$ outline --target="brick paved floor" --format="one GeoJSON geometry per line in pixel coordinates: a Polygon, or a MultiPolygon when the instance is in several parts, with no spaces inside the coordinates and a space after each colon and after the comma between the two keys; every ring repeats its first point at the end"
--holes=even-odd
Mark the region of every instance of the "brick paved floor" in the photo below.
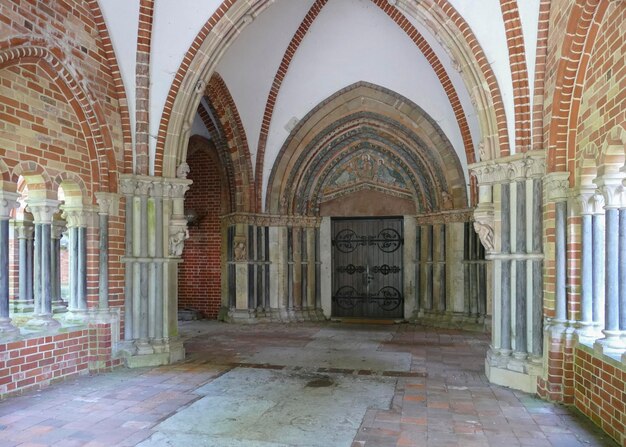
{"type": "Polygon", "coordinates": [[[0,402],[0,446],[132,446],[150,437],[159,423],[203,397],[194,391],[238,366],[253,370],[270,369],[287,371],[314,370],[318,373],[385,376],[397,381],[391,407],[385,410],[367,410],[351,447],[444,446],[472,447],[477,446],[523,446],[544,447],[612,446],[616,445],[586,420],[565,407],[544,402],[527,394],[489,384],[482,371],[488,339],[485,335],[456,331],[428,329],[407,325],[369,327],[331,323],[323,324],[236,326],[212,322],[190,322],[181,325],[188,355],[185,362],[171,366],[133,370],[119,369],[111,373],[83,377],[56,384],[49,388],[0,402]],[[410,367],[406,370],[364,370],[355,365],[354,369],[311,365],[251,364],[247,359],[269,348],[301,348],[305,353],[321,330],[343,331],[357,340],[360,334],[374,334],[373,340],[363,344],[379,353],[402,353],[410,355],[410,367]]]}

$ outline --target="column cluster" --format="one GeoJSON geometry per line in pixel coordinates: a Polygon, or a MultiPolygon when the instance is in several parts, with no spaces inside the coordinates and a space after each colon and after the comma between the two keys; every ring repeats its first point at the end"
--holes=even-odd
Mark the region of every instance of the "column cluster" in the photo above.
{"type": "Polygon", "coordinates": [[[276,321],[315,321],[324,319],[321,309],[320,274],[320,239],[319,218],[241,214],[226,215],[223,224],[226,229],[226,273],[228,286],[221,317],[235,322],[276,321]]]}
{"type": "Polygon", "coordinates": [[[543,255],[542,251],[543,193],[543,177],[545,173],[544,151],[530,151],[504,158],[475,164],[469,167],[479,183],[479,202],[474,215],[475,221],[474,226],[487,252],[486,259],[493,261],[492,289],[494,318],[491,347],[487,359],[490,368],[498,368],[531,375],[536,374],[535,366],[541,363],[542,351],[543,255]]]}
{"type": "MultiPolygon", "coordinates": [[[[125,248],[126,281],[124,331],[128,351],[134,358],[129,360],[129,365],[170,363],[184,357],[183,345],[177,341],[176,309],[177,283],[177,265],[181,260],[184,242],[188,238],[187,223],[184,214],[184,195],[192,182],[184,178],[172,179],[132,175],[121,177],[120,184],[125,200],[126,229],[125,248]]],[[[105,220],[106,213],[100,213],[100,219],[105,220]]]]}

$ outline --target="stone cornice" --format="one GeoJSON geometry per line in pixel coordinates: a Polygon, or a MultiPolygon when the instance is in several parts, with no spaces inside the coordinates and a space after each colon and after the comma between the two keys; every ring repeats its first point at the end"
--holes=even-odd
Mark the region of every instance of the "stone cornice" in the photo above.
{"type": "Polygon", "coordinates": [[[474,211],[473,209],[464,209],[460,210],[453,210],[430,214],[421,215],[415,216],[416,224],[419,225],[424,225],[441,224],[461,222],[468,222],[472,220],[474,211]]]}
{"type": "Polygon", "coordinates": [[[321,218],[317,217],[304,216],[284,215],[255,214],[247,213],[234,213],[223,216],[222,219],[223,223],[227,225],[244,224],[268,227],[283,227],[285,226],[292,227],[315,228],[321,226],[321,218]]]}
{"type": "Polygon", "coordinates": [[[469,170],[477,179],[479,185],[491,185],[501,183],[506,183],[533,178],[542,178],[545,174],[545,151],[529,151],[522,153],[516,154],[506,157],[474,163],[469,166],[469,170]]]}
{"type": "Polygon", "coordinates": [[[119,184],[122,194],[128,197],[134,196],[145,197],[156,197],[179,198],[183,198],[193,182],[184,178],[170,178],[136,175],[121,175],[119,184]]]}

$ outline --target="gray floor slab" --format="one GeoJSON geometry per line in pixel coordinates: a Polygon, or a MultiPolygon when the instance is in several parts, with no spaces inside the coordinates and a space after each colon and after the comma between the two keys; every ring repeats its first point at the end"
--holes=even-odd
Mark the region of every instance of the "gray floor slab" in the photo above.
{"type": "Polygon", "coordinates": [[[316,348],[308,348],[304,350],[300,348],[272,348],[261,348],[256,354],[242,358],[244,363],[281,365],[292,367],[298,366],[311,369],[324,368],[359,369],[379,372],[388,371],[409,371],[411,366],[411,355],[407,353],[373,351],[365,349],[356,350],[350,349],[316,348]]]}
{"type": "Polygon", "coordinates": [[[234,447],[243,446],[276,447],[289,446],[328,447],[350,446],[368,408],[389,409],[394,392],[396,380],[387,378],[351,376],[333,374],[323,375],[291,371],[253,370],[239,367],[198,390],[204,397],[155,427],[156,433],[140,445],[144,447],[158,447],[171,445],[215,446],[234,447]],[[315,387],[320,384],[329,386],[315,387]]]}

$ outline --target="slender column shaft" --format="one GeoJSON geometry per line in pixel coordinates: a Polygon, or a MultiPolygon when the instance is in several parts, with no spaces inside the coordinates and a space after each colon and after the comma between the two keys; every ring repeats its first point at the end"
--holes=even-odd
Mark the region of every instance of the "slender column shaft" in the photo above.
{"type": "MultiPolygon", "coordinates": [[[[543,353],[543,260],[532,260],[532,284],[533,288],[532,293],[532,353],[534,357],[538,359],[542,357],[543,353]]],[[[532,252],[538,254],[542,252],[543,242],[543,208],[542,204],[543,188],[543,183],[541,179],[533,179],[533,189],[532,220],[533,224],[532,231],[532,252]]]]}
{"type": "Polygon", "coordinates": [[[581,316],[583,324],[590,325],[593,321],[593,244],[592,223],[593,217],[589,213],[581,216],[582,220],[581,229],[582,251],[581,256],[581,272],[582,276],[581,299],[581,316]]]}
{"type": "MultiPolygon", "coordinates": [[[[510,354],[511,348],[511,261],[507,259],[503,259],[501,263],[501,341],[500,345],[502,354],[510,354]]],[[[501,252],[504,254],[509,254],[511,249],[510,232],[510,185],[504,183],[501,187],[501,252]]]]}
{"type": "Polygon", "coordinates": [[[421,257],[422,235],[421,226],[418,226],[416,230],[416,248],[415,279],[416,301],[416,309],[419,313],[423,305],[423,298],[421,295],[421,272],[422,268],[421,257]]]}
{"type": "Polygon", "coordinates": [[[79,227],[76,232],[78,241],[77,242],[77,299],[77,308],[82,311],[87,310],[87,246],[87,239],[86,235],[87,231],[87,227],[79,227]]]}
{"type": "Polygon", "coordinates": [[[2,322],[9,318],[9,220],[5,219],[0,219],[0,334],[2,327],[2,322]]]}
{"type": "MultiPolygon", "coordinates": [[[[20,234],[18,241],[19,249],[19,261],[18,259],[19,267],[19,301],[27,301],[28,299],[27,295],[28,281],[29,283],[27,262],[28,254],[27,255],[28,244],[27,239],[25,235],[20,234]]],[[[32,285],[31,288],[32,291],[32,285]]]]}
{"type": "Polygon", "coordinates": [[[41,308],[43,314],[48,315],[52,315],[52,299],[50,277],[51,258],[50,247],[51,224],[41,224],[41,280],[41,291],[42,295],[41,308]]]}
{"type": "MultiPolygon", "coordinates": [[[[134,330],[133,325],[133,263],[126,261],[125,268],[125,292],[124,315],[124,338],[128,340],[132,339],[134,330]]],[[[133,207],[133,197],[128,195],[125,198],[125,218],[126,222],[125,229],[125,254],[128,258],[133,256],[133,222],[134,218],[133,207]]]]}
{"type": "MultiPolygon", "coordinates": [[[[140,317],[139,321],[140,333],[139,339],[143,342],[147,342],[149,327],[148,329],[149,321],[148,308],[149,302],[148,291],[149,287],[148,276],[148,263],[143,260],[140,264],[139,294],[140,310],[140,317]]],[[[140,233],[140,256],[144,259],[148,257],[148,198],[145,194],[140,197],[140,213],[139,220],[141,232],[140,233]]]]}
{"type": "Polygon", "coordinates": [[[108,260],[109,256],[108,249],[109,227],[109,216],[106,214],[99,214],[99,310],[105,310],[109,308],[109,301],[108,296],[109,292],[108,275],[108,260]]]}
{"type": "Polygon", "coordinates": [[[78,262],[79,242],[78,227],[72,227],[68,229],[69,235],[70,251],[69,255],[70,271],[69,270],[70,275],[69,279],[70,283],[70,301],[69,306],[70,310],[77,310],[79,307],[78,303],[79,289],[79,266],[78,262]]]}
{"type": "Polygon", "coordinates": [[[425,292],[424,297],[425,305],[425,309],[429,310],[433,310],[433,225],[425,225],[425,231],[426,235],[425,239],[426,245],[426,255],[425,259],[426,263],[425,270],[425,292]]]}
{"type": "MultiPolygon", "coordinates": [[[[526,306],[527,300],[526,292],[527,280],[527,261],[524,259],[516,262],[516,296],[515,300],[516,306],[516,317],[515,348],[517,357],[525,357],[527,350],[527,310],[526,306]]],[[[516,252],[522,254],[526,253],[526,239],[527,235],[526,216],[526,185],[525,181],[516,182],[517,197],[516,204],[517,227],[516,234],[516,252]]]]}
{"type": "Polygon", "coordinates": [[[619,330],[619,308],[618,269],[619,219],[618,210],[610,208],[606,210],[606,236],[605,267],[606,276],[605,277],[605,291],[606,295],[605,308],[605,329],[609,331],[614,331],[619,330]]]}
{"type": "Polygon", "coordinates": [[[55,302],[59,301],[60,297],[57,293],[57,285],[60,279],[59,275],[60,271],[58,263],[57,250],[57,239],[51,236],[50,243],[50,259],[51,257],[50,273],[51,289],[52,301],[55,302]]]}
{"type": "Polygon", "coordinates": [[[593,301],[592,305],[593,321],[598,330],[604,326],[605,281],[605,259],[605,216],[602,214],[594,214],[592,220],[592,227],[593,263],[592,267],[593,301]]]}
{"type": "Polygon", "coordinates": [[[26,249],[25,264],[26,272],[25,295],[25,300],[29,303],[34,303],[34,237],[30,237],[26,239],[26,249]]]}
{"type": "Polygon", "coordinates": [[[621,209],[619,212],[619,285],[619,329],[622,331],[626,331],[626,209],[621,209]]]}
{"type": "Polygon", "coordinates": [[[34,228],[34,245],[33,266],[34,288],[33,286],[34,298],[34,311],[35,315],[39,315],[43,314],[43,307],[42,303],[43,301],[41,275],[41,263],[42,253],[41,249],[42,245],[42,224],[35,223],[34,228]]]}
{"type": "MultiPolygon", "coordinates": [[[[155,266],[156,272],[156,280],[155,301],[156,305],[155,314],[156,325],[155,330],[155,338],[158,340],[165,338],[164,329],[166,325],[163,305],[165,297],[163,290],[163,262],[157,262],[155,266]]],[[[164,258],[164,248],[163,241],[164,237],[163,214],[163,201],[162,197],[155,197],[154,201],[156,218],[155,227],[155,256],[158,258],[164,258]]]]}
{"type": "Polygon", "coordinates": [[[469,243],[469,272],[470,276],[469,281],[469,289],[470,293],[469,306],[468,310],[471,317],[473,318],[478,315],[478,298],[479,294],[478,285],[478,266],[476,263],[477,246],[478,240],[477,235],[470,226],[468,235],[469,243]]]}
{"type": "Polygon", "coordinates": [[[566,284],[566,225],[567,203],[564,201],[556,202],[555,239],[556,275],[555,281],[556,293],[556,300],[555,319],[560,322],[565,322],[567,319],[566,284]]]}

